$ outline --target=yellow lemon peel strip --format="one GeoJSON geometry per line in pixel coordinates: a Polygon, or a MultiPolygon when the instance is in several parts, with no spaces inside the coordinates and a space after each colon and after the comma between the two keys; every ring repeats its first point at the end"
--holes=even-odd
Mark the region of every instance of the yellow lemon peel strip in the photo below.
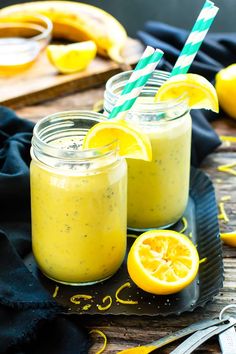
{"type": "Polygon", "coordinates": [[[220,202],[219,204],[219,208],[220,212],[218,216],[218,219],[223,219],[227,224],[229,221],[229,219],[226,213],[224,206],[224,202],[220,202]]]}
{"type": "Polygon", "coordinates": [[[96,333],[100,335],[104,340],[104,342],[102,348],[95,353],[96,354],[101,354],[105,349],[107,345],[107,338],[105,334],[101,331],[97,329],[93,329],[88,333],[92,334],[90,333],[96,333]]]}
{"type": "Polygon", "coordinates": [[[104,311],[110,308],[112,304],[112,297],[110,295],[106,295],[108,296],[105,296],[102,300],[103,305],[107,300],[109,300],[108,304],[106,306],[98,305],[97,306],[98,310],[103,311],[104,311]]]}
{"type": "Polygon", "coordinates": [[[218,166],[217,169],[219,171],[231,174],[236,176],[236,171],[232,168],[236,166],[236,163],[230,163],[232,164],[222,165],[218,166]]]}
{"type": "Polygon", "coordinates": [[[90,309],[92,305],[91,304],[87,304],[83,306],[82,309],[84,311],[86,311],[90,309]]]}
{"type": "Polygon", "coordinates": [[[205,257],[199,260],[199,264],[205,263],[207,261],[207,257],[205,257]]]}
{"type": "Polygon", "coordinates": [[[104,101],[105,100],[101,99],[96,102],[95,103],[93,106],[92,110],[96,112],[100,112],[103,108],[104,101]]]}
{"type": "Polygon", "coordinates": [[[179,231],[179,233],[183,233],[187,230],[188,226],[188,223],[186,218],[184,216],[181,220],[183,224],[183,228],[179,231]]]}
{"type": "Polygon", "coordinates": [[[220,138],[222,141],[233,142],[235,142],[236,144],[236,137],[234,136],[225,136],[221,135],[220,138]]]}
{"type": "Polygon", "coordinates": [[[231,200],[231,196],[229,195],[224,195],[226,196],[222,196],[220,200],[223,202],[231,200]]]}
{"type": "Polygon", "coordinates": [[[83,294],[75,294],[77,295],[73,295],[70,299],[71,302],[77,305],[79,305],[81,303],[80,299],[87,300],[93,299],[92,298],[92,296],[83,294]]]}
{"type": "Polygon", "coordinates": [[[127,234],[127,238],[128,237],[136,239],[138,236],[137,235],[127,234]]]}
{"type": "Polygon", "coordinates": [[[52,296],[54,298],[56,298],[57,295],[59,290],[59,286],[56,286],[54,292],[52,296]]]}
{"type": "Polygon", "coordinates": [[[120,298],[119,297],[120,292],[125,288],[131,288],[131,286],[130,282],[127,282],[125,283],[118,288],[115,294],[116,300],[118,303],[125,304],[132,304],[130,305],[138,304],[138,301],[128,300],[124,300],[120,298]]]}
{"type": "Polygon", "coordinates": [[[215,179],[214,182],[216,183],[220,183],[218,184],[222,183],[222,179],[215,179]]]}

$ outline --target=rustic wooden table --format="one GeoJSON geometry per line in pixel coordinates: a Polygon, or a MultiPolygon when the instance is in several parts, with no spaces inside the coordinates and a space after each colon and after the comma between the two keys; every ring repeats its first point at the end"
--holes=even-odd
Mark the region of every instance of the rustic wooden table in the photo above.
{"type": "MultiPolygon", "coordinates": [[[[163,318],[157,317],[117,316],[113,317],[107,316],[87,317],[81,316],[81,324],[90,329],[95,328],[102,330],[107,335],[108,343],[104,353],[114,353],[127,348],[148,343],[201,319],[217,316],[222,308],[226,305],[236,303],[236,249],[223,245],[224,265],[224,286],[211,304],[209,304],[203,309],[198,309],[191,313],[182,314],[180,317],[174,316],[163,318]]],[[[236,192],[235,187],[236,176],[217,171],[218,165],[236,162],[236,144],[223,144],[219,149],[206,158],[201,167],[205,171],[211,176],[216,190],[216,195],[218,200],[225,195],[231,195],[231,200],[225,203],[226,211],[229,217],[229,222],[225,223],[220,220],[220,225],[221,231],[231,231],[236,229],[236,192]]],[[[18,109],[17,113],[22,117],[35,121],[49,114],[63,110],[84,109],[92,109],[94,103],[103,98],[104,87],[98,88],[80,92],[32,106],[28,106],[18,109]]],[[[223,118],[216,121],[213,125],[219,135],[232,135],[236,136],[236,122],[231,119],[223,118]]],[[[214,338],[197,349],[196,353],[220,353],[217,338],[214,338]]],[[[102,345],[102,339],[96,335],[93,337],[94,343],[91,348],[90,353],[96,353],[102,345]]],[[[161,353],[168,353],[176,346],[169,346],[161,353]]]]}

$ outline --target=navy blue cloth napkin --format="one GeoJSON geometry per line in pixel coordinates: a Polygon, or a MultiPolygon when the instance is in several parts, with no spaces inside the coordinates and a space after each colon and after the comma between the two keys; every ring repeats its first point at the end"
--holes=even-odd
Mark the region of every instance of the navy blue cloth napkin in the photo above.
{"type": "Polygon", "coordinates": [[[88,352],[88,334],[80,325],[78,317],[63,315],[63,309],[58,306],[50,294],[45,291],[37,280],[29,271],[24,264],[24,260],[31,251],[30,208],[29,175],[30,151],[30,143],[32,135],[33,123],[17,117],[13,111],[0,106],[0,201],[1,205],[0,220],[0,353],[25,354],[84,354],[88,352]]]}
{"type": "MultiPolygon", "coordinates": [[[[209,33],[204,40],[190,68],[189,72],[200,74],[213,83],[217,72],[224,67],[236,62],[236,33],[209,33]]],[[[139,31],[137,36],[145,45],[149,45],[163,50],[164,56],[161,62],[158,66],[158,69],[166,70],[170,72],[176,61],[180,53],[189,34],[189,31],[162,23],[153,21],[150,21],[145,24],[143,31],[139,31]]],[[[221,143],[219,138],[215,132],[210,126],[209,121],[217,118],[217,115],[209,111],[201,110],[192,110],[191,115],[193,120],[192,137],[192,164],[195,166],[199,165],[206,155],[213,151],[221,143]]]]}

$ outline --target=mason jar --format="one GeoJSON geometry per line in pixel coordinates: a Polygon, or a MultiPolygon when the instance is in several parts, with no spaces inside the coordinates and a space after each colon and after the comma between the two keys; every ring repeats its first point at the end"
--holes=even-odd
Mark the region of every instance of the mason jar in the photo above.
{"type": "Polygon", "coordinates": [[[124,258],[126,249],[127,207],[127,169],[125,160],[119,157],[117,147],[115,142],[97,149],[82,150],[81,145],[87,130],[105,118],[100,114],[88,111],[71,111],[57,113],[46,117],[36,124],[33,133],[31,153],[32,159],[30,170],[31,193],[32,229],[32,240],[33,254],[40,269],[46,276],[58,282],[73,285],[86,285],[101,281],[113,275],[119,268],[124,258]]]}
{"type": "MultiPolygon", "coordinates": [[[[158,88],[169,78],[169,73],[161,71],[155,71],[152,75],[133,107],[127,113],[125,119],[134,125],[149,137],[152,147],[153,158],[151,162],[132,159],[127,159],[128,167],[128,227],[137,231],[153,228],[166,228],[175,223],[180,219],[183,214],[187,204],[189,192],[190,164],[191,136],[191,119],[188,106],[188,97],[182,96],[175,100],[155,103],[154,98],[158,88]]],[[[132,72],[130,71],[115,75],[107,81],[104,97],[104,114],[109,115],[132,72]]]]}

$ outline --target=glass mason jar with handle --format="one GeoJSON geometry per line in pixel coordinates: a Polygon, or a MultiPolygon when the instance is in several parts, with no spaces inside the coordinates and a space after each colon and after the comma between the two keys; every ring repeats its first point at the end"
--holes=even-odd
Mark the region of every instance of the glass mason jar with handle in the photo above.
{"type": "MultiPolygon", "coordinates": [[[[137,126],[145,133],[149,136],[152,147],[153,157],[151,162],[131,159],[127,159],[128,167],[128,228],[136,230],[141,230],[153,228],[166,228],[178,221],[183,214],[187,204],[189,191],[190,163],[191,137],[191,118],[189,113],[187,97],[181,97],[177,100],[154,103],[154,98],[158,89],[169,77],[168,73],[161,71],[155,71],[152,75],[133,107],[127,113],[125,119],[137,126]]],[[[132,72],[124,72],[114,76],[107,81],[104,99],[104,114],[108,116],[132,72]]]]}
{"type": "Polygon", "coordinates": [[[127,192],[126,188],[127,180],[127,170],[125,160],[119,157],[115,143],[97,149],[81,150],[81,145],[86,132],[95,124],[104,119],[102,115],[94,112],[84,111],[72,111],[53,114],[39,121],[34,128],[31,152],[32,160],[30,170],[31,192],[32,228],[32,240],[33,252],[37,263],[42,272],[48,277],[59,282],[74,285],[91,284],[108,278],[118,270],[125,256],[126,244],[127,210],[126,206],[127,192]]]}

